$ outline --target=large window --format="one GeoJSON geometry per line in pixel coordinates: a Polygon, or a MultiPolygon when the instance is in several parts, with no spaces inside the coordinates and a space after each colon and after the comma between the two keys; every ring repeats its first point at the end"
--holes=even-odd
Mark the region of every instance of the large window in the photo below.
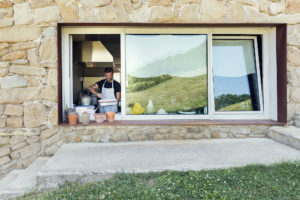
{"type": "MultiPolygon", "coordinates": [[[[278,71],[276,49],[276,28],[218,28],[158,27],[117,27],[67,27],[62,30],[62,70],[62,105],[71,107],[74,102],[72,90],[75,80],[72,75],[73,52],[77,51],[73,45],[72,36],[79,35],[76,40],[80,40],[80,34],[85,35],[87,41],[101,41],[104,46],[111,54],[118,72],[119,81],[121,85],[121,99],[119,112],[116,116],[116,119],[194,119],[260,119],[277,120],[279,106],[277,97],[278,87],[277,77],[278,71]]],[[[97,76],[103,72],[96,69],[90,73],[91,78],[97,76]]]]}
{"type": "Polygon", "coordinates": [[[127,114],[156,114],[160,115],[169,114],[207,114],[207,35],[126,35],[126,90],[126,94],[127,114]]]}

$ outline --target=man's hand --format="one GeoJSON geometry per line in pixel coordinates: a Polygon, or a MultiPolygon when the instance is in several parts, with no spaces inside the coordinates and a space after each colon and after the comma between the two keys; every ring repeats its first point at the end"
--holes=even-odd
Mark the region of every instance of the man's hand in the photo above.
{"type": "Polygon", "coordinates": [[[98,84],[96,82],[95,84],[88,87],[88,90],[92,92],[93,94],[97,95],[98,98],[102,98],[102,96],[100,92],[99,94],[96,90],[95,92],[95,89],[98,88],[98,84]]]}

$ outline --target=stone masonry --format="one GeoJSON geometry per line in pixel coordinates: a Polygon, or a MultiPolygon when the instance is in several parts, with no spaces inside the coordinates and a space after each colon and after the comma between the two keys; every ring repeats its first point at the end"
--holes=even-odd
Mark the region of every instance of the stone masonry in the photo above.
{"type": "Polygon", "coordinates": [[[57,125],[57,63],[56,28],[58,22],[149,22],[166,23],[170,22],[191,23],[259,23],[263,22],[288,23],[288,123],[293,124],[292,118],[295,113],[300,114],[300,0],[295,0],[0,0],[0,178],[13,169],[26,167],[39,156],[52,156],[63,143],[72,142],[110,142],[144,140],[184,139],[218,138],[231,137],[265,137],[268,126],[264,125],[255,125],[231,126],[227,125],[183,126],[106,126],[70,127],[57,125]]]}

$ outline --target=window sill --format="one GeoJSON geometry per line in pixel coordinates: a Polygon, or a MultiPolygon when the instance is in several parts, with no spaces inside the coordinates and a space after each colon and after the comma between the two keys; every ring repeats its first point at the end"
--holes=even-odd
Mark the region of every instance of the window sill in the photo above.
{"type": "MultiPolygon", "coordinates": [[[[104,123],[96,123],[95,121],[91,121],[88,125],[85,125],[81,123],[79,123],[75,126],[104,126],[102,125],[109,126],[130,126],[134,125],[136,126],[157,125],[178,126],[209,125],[270,125],[274,126],[276,125],[281,126],[286,124],[284,123],[271,120],[115,120],[114,122],[110,122],[104,121],[104,123]]],[[[74,125],[70,125],[67,123],[59,123],[60,126],[72,126],[74,125]]]]}

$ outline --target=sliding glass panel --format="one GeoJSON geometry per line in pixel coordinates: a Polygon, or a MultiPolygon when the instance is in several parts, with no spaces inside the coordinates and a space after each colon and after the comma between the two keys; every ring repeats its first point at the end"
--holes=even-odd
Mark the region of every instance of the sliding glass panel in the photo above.
{"type": "Polygon", "coordinates": [[[125,49],[126,59],[126,94],[127,114],[207,114],[207,35],[126,35],[126,45],[125,49]]]}
{"type": "Polygon", "coordinates": [[[212,54],[213,68],[214,93],[215,99],[215,111],[258,111],[261,109],[259,97],[259,92],[258,73],[256,67],[255,48],[253,39],[239,39],[235,40],[229,39],[214,39],[213,42],[212,54]]]}

